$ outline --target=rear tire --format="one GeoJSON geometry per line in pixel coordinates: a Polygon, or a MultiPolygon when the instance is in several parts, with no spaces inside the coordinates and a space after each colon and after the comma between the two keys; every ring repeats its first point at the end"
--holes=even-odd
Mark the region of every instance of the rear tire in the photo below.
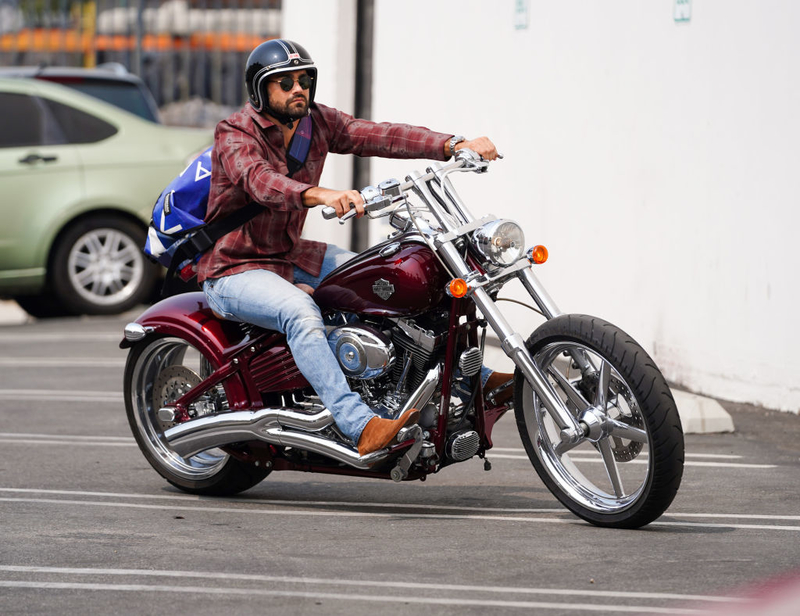
{"type": "MultiPolygon", "coordinates": [[[[125,405],[129,424],[139,447],[151,466],[171,484],[183,491],[194,494],[219,496],[236,494],[255,486],[269,474],[270,470],[245,463],[216,448],[202,452],[189,458],[183,458],[174,452],[164,436],[164,431],[175,424],[165,424],[156,414],[160,407],[173,402],[210,373],[212,368],[207,359],[185,341],[175,337],[151,336],[138,343],[130,350],[125,369],[124,380],[125,405]]],[[[202,399],[196,410],[203,414],[227,410],[227,400],[221,386],[202,399]]]]}
{"type": "Polygon", "coordinates": [[[622,330],[600,319],[583,315],[562,315],[545,323],[532,334],[526,344],[534,360],[575,417],[591,420],[595,416],[602,420],[590,439],[564,451],[558,428],[518,368],[515,374],[515,411],[518,428],[527,453],[536,471],[549,490],[572,512],[595,525],[622,528],[639,528],[658,518],[672,503],[683,476],[684,442],[680,419],[668,385],[649,355],[622,330]],[[574,359],[576,355],[590,362],[594,369],[582,374],[574,359]],[[588,409],[595,409],[594,415],[584,415],[588,409]]]}

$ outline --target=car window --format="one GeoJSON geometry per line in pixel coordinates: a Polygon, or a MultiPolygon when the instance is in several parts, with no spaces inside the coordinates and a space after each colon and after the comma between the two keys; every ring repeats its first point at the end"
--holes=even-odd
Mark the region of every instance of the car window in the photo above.
{"type": "Polygon", "coordinates": [[[43,145],[59,145],[67,142],[64,132],[40,98],[24,94],[0,92],[0,147],[19,147],[43,145]]]}
{"type": "Polygon", "coordinates": [[[21,94],[0,92],[0,147],[18,147],[42,144],[44,131],[42,111],[33,97],[21,94]]]}
{"type": "Polygon", "coordinates": [[[117,128],[101,119],[73,107],[48,99],[42,99],[61,128],[68,143],[78,144],[93,143],[101,141],[117,133],[117,128]]]}
{"type": "Polygon", "coordinates": [[[41,79],[54,81],[60,84],[74,89],[114,105],[149,121],[159,122],[143,93],[136,84],[118,81],[91,79],[62,79],[47,76],[41,79]]]}

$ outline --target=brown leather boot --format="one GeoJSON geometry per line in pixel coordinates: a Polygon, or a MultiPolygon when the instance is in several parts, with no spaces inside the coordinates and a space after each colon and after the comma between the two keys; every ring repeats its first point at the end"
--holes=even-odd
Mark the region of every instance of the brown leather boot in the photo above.
{"type": "Polygon", "coordinates": [[[394,439],[399,431],[403,428],[414,424],[419,420],[420,414],[418,410],[414,409],[410,409],[394,420],[386,419],[375,416],[367,423],[360,436],[358,443],[358,452],[360,456],[363,456],[388,446],[394,439]]]}
{"type": "MultiPolygon", "coordinates": [[[[506,373],[492,372],[483,388],[484,396],[485,396],[494,389],[513,379],[514,373],[506,373]]],[[[508,387],[495,396],[495,405],[501,405],[506,404],[513,396],[513,385],[508,387]]],[[[490,404],[486,401],[486,406],[495,406],[490,404]]]]}

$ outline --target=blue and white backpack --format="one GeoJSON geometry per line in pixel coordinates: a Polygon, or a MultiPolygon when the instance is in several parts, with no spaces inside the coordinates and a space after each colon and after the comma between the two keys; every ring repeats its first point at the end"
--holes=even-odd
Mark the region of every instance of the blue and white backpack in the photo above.
{"type": "Polygon", "coordinates": [[[209,147],[187,166],[164,190],[158,198],[155,204],[144,250],[153,260],[169,267],[177,250],[186,240],[188,234],[204,226],[210,185],[212,148],[209,147]]]}

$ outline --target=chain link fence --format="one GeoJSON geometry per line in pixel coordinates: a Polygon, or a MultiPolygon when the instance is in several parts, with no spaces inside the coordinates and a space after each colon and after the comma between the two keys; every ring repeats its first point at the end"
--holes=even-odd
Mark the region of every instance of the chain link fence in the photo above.
{"type": "Polygon", "coordinates": [[[164,112],[177,103],[193,102],[195,107],[208,101],[219,107],[239,107],[245,99],[243,77],[246,60],[251,50],[259,43],[279,35],[281,0],[254,1],[249,0],[0,0],[0,66],[55,66],[92,67],[111,62],[119,63],[143,79],[164,112]]]}

